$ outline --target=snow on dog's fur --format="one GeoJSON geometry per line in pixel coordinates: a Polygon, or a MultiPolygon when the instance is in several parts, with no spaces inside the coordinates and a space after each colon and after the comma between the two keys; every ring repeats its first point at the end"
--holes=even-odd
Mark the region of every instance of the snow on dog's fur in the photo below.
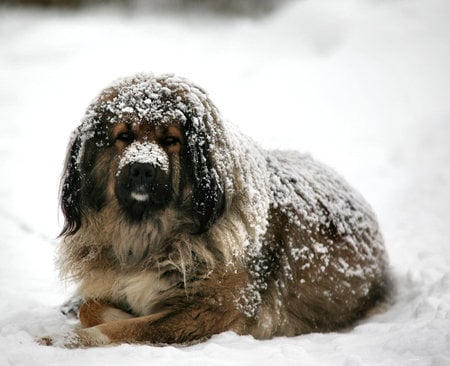
{"type": "Polygon", "coordinates": [[[62,184],[61,204],[66,219],[58,262],[63,276],[79,283],[78,295],[83,299],[79,314],[83,328],[67,339],[67,346],[91,346],[122,342],[183,343],[197,341],[228,330],[262,339],[277,336],[289,336],[318,331],[332,331],[348,326],[385,298],[387,283],[387,262],[382,238],[374,215],[365,201],[334,172],[308,156],[286,151],[265,151],[224,121],[205,92],[187,80],[169,75],[158,76],[139,74],[118,81],[101,93],[89,107],[80,127],[75,131],[69,149],[62,184]]]}

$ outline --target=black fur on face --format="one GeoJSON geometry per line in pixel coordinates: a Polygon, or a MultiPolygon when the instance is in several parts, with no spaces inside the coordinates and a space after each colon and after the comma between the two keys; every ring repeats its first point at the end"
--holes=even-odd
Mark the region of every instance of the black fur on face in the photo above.
{"type": "Polygon", "coordinates": [[[115,190],[115,194],[124,213],[128,220],[132,222],[139,222],[159,210],[168,206],[172,198],[172,192],[170,179],[169,175],[164,172],[150,163],[138,163],[129,164],[123,168],[116,179],[115,190]]]}
{"type": "Polygon", "coordinates": [[[189,165],[191,166],[193,185],[192,203],[194,211],[198,217],[199,223],[198,233],[202,233],[208,230],[223,213],[225,205],[225,196],[216,171],[213,166],[210,156],[211,154],[208,141],[206,137],[206,132],[202,126],[193,124],[191,119],[187,121],[185,129],[187,145],[186,147],[189,165]]]}
{"type": "Polygon", "coordinates": [[[60,200],[61,208],[65,218],[65,223],[60,236],[65,235],[71,235],[75,233],[80,229],[82,222],[82,217],[87,208],[98,210],[102,208],[105,201],[105,197],[108,175],[98,171],[97,163],[98,157],[98,147],[99,141],[104,141],[105,134],[103,130],[97,130],[92,140],[84,141],[83,147],[83,135],[79,133],[79,128],[75,133],[75,137],[72,141],[69,147],[61,186],[61,195],[60,200]]]}
{"type": "Polygon", "coordinates": [[[81,146],[81,140],[79,136],[76,136],[73,140],[68,150],[65,167],[61,184],[61,188],[60,205],[65,218],[65,223],[59,236],[67,235],[71,235],[78,231],[81,225],[81,209],[80,200],[81,178],[81,173],[77,167],[77,159],[81,146]]]}

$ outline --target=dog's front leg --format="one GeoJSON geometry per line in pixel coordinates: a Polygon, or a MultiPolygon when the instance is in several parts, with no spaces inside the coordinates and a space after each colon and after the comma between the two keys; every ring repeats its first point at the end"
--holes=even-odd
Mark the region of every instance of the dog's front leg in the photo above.
{"type": "Polygon", "coordinates": [[[82,304],[80,308],[79,314],[79,318],[81,323],[83,327],[88,328],[96,326],[105,323],[113,321],[128,319],[133,318],[134,316],[122,310],[111,305],[110,303],[91,299],[89,299],[82,304]]]}
{"type": "Polygon", "coordinates": [[[81,296],[77,295],[74,295],[74,296],[67,300],[60,308],[61,313],[69,318],[78,318],[81,305],[83,304],[84,300],[81,296]]]}
{"type": "Polygon", "coordinates": [[[175,343],[183,344],[202,340],[216,334],[229,330],[243,334],[245,327],[245,322],[241,314],[237,311],[221,311],[217,309],[204,308],[196,306],[194,307],[182,309],[175,312],[162,312],[157,314],[129,319],[106,322],[93,327],[82,329],[77,332],[78,337],[76,346],[97,346],[110,344],[131,343],[170,344],[175,343]]]}
{"type": "Polygon", "coordinates": [[[64,335],[62,340],[61,337],[47,336],[37,339],[37,342],[42,345],[62,345],[69,348],[92,345],[98,345],[111,343],[105,338],[103,342],[98,341],[101,336],[96,337],[90,334],[96,334],[96,326],[106,323],[121,320],[134,318],[134,316],[122,310],[117,308],[106,302],[91,299],[85,300],[79,297],[74,300],[68,301],[65,305],[69,310],[66,315],[70,313],[77,314],[82,325],[86,329],[81,329],[76,332],[77,334],[64,335]],[[76,303],[76,308],[72,305],[76,303]]]}

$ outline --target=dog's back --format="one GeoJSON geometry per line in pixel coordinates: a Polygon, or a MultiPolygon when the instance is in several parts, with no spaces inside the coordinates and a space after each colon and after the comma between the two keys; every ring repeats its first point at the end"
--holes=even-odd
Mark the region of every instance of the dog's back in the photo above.
{"type": "Polygon", "coordinates": [[[292,335],[318,331],[331,331],[347,326],[353,321],[358,319],[384,297],[387,284],[387,261],[382,238],[373,212],[360,195],[332,170],[309,157],[295,152],[272,152],[267,157],[271,176],[270,181],[273,198],[270,211],[269,226],[263,247],[264,265],[258,264],[259,271],[252,273],[257,278],[263,276],[265,284],[260,309],[255,321],[254,335],[263,338],[275,335],[292,335]]]}

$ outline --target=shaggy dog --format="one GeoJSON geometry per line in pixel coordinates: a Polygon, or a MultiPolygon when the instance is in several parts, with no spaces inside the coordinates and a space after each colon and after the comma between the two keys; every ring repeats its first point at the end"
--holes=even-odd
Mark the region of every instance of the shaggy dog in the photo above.
{"type": "Polygon", "coordinates": [[[308,156],[286,151],[265,151],[225,122],[205,92],[187,80],[169,75],[138,74],[118,81],[103,91],[89,107],[70,144],[62,183],[61,204],[65,219],[59,264],[63,276],[79,283],[78,295],[82,299],[78,314],[82,327],[64,341],[66,346],[94,346],[122,343],[192,343],[225,331],[251,335],[258,339],[339,330],[359,319],[384,298],[387,285],[387,258],[375,216],[362,198],[331,170],[308,156]]]}

